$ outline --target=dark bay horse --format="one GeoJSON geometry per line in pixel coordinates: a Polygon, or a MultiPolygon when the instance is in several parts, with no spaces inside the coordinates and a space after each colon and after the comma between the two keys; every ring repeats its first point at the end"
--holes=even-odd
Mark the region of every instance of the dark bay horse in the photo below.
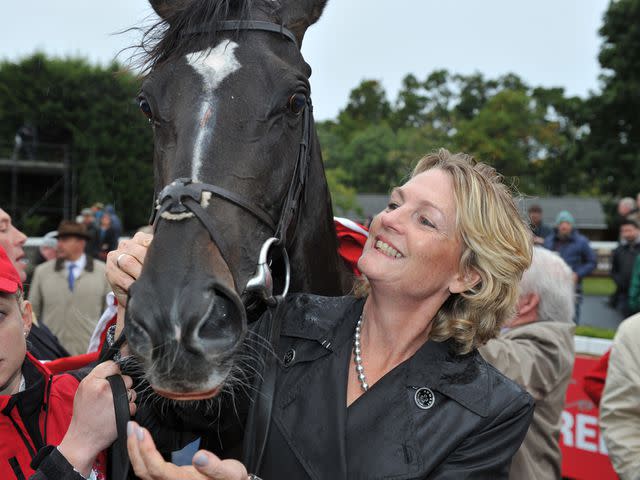
{"type": "Polygon", "coordinates": [[[350,279],[338,255],[331,203],[312,117],[309,78],[311,71],[299,51],[306,29],[319,19],[327,0],[149,0],[162,21],[146,32],[144,43],[149,71],[140,91],[139,105],[154,129],[154,162],[156,194],[155,235],[141,275],[130,290],[125,330],[131,350],[143,364],[148,382],[160,395],[177,400],[198,400],[216,396],[237,361],[236,354],[246,335],[248,322],[255,318],[287,283],[286,253],[291,267],[290,290],[339,296],[350,287],[350,279]],[[272,261],[273,279],[267,266],[272,261]]]}

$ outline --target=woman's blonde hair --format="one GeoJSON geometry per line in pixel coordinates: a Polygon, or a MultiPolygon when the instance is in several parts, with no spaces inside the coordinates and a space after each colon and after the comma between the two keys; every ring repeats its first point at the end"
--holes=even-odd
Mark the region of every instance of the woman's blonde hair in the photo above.
{"type": "Polygon", "coordinates": [[[495,169],[485,164],[476,162],[471,156],[461,153],[452,154],[445,149],[440,149],[419,160],[410,178],[433,168],[448,172],[452,179],[456,208],[456,229],[462,241],[462,252],[460,260],[460,272],[466,273],[476,271],[481,280],[466,292],[451,295],[440,308],[433,320],[430,338],[436,341],[444,341],[453,338],[457,344],[459,354],[467,353],[497,335],[502,324],[513,316],[518,296],[518,285],[523,273],[531,263],[532,253],[531,233],[521,218],[514,203],[511,192],[495,169]]]}

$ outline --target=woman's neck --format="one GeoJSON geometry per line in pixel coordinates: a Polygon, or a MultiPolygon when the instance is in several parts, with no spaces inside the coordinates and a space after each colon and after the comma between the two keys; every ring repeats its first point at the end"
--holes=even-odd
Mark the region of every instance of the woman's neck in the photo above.
{"type": "Polygon", "coordinates": [[[446,295],[439,296],[432,296],[427,299],[414,300],[403,297],[399,300],[388,295],[376,295],[373,291],[367,299],[363,311],[362,343],[364,349],[376,352],[376,358],[381,362],[381,366],[386,364],[390,369],[412,356],[428,339],[431,330],[433,318],[446,299],[446,295]]]}

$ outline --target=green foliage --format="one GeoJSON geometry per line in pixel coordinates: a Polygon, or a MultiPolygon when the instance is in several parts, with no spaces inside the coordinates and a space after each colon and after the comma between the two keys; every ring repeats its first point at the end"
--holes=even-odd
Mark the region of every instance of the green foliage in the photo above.
{"type": "Polygon", "coordinates": [[[332,203],[335,215],[343,216],[350,212],[352,212],[358,215],[362,215],[362,210],[357,201],[355,189],[345,185],[345,181],[348,177],[345,171],[339,168],[325,170],[327,181],[331,194],[332,203]]]}
{"type": "Polygon", "coordinates": [[[348,172],[352,185],[360,191],[366,190],[375,192],[386,191],[389,187],[389,183],[400,176],[398,165],[389,161],[389,152],[396,146],[396,138],[392,129],[386,124],[374,124],[356,132],[344,148],[344,156],[351,160],[342,167],[348,172]]]}
{"type": "Polygon", "coordinates": [[[590,132],[586,138],[584,151],[585,165],[592,177],[597,180],[602,192],[618,196],[635,195],[640,188],[640,119],[638,115],[640,108],[640,28],[640,0],[618,0],[609,3],[600,32],[603,42],[599,57],[600,62],[604,71],[601,77],[603,88],[601,94],[592,97],[588,103],[588,116],[590,132]]]}
{"type": "MultiPolygon", "coordinates": [[[[128,228],[135,228],[147,221],[152,190],[152,143],[150,130],[134,101],[139,87],[139,79],[129,72],[124,71],[115,63],[105,67],[92,66],[82,59],[50,59],[41,54],[36,54],[17,63],[6,62],[0,63],[0,142],[12,142],[15,132],[27,122],[37,127],[39,142],[66,146],[77,179],[77,195],[75,207],[79,209],[96,201],[113,204],[128,228]]],[[[30,188],[33,198],[24,191],[20,193],[24,212],[44,194],[42,183],[53,183],[55,178],[40,177],[38,188],[30,188]]],[[[62,205],[62,200],[59,191],[49,199],[45,211],[50,211],[53,204],[62,205]]],[[[41,226],[44,230],[54,227],[61,218],[51,218],[41,226]]],[[[0,202],[7,204],[6,192],[0,195],[0,202]]],[[[18,225],[24,219],[18,217],[18,225]]],[[[39,154],[46,149],[38,148],[39,154]]]]}
{"type": "Polygon", "coordinates": [[[34,236],[41,232],[43,226],[46,222],[46,217],[39,215],[31,215],[26,217],[25,218],[22,231],[25,235],[30,236],[34,236]]]}
{"type": "Polygon", "coordinates": [[[578,98],[566,98],[561,88],[530,88],[517,75],[509,74],[496,79],[485,79],[482,74],[453,75],[445,70],[436,70],[422,80],[410,74],[403,79],[402,86],[395,101],[390,103],[378,81],[365,80],[352,91],[347,106],[335,120],[319,123],[319,133],[326,166],[330,168],[341,168],[347,174],[343,182],[361,192],[384,192],[407,176],[415,162],[425,154],[443,146],[453,151],[464,151],[494,166],[504,175],[512,178],[520,190],[529,194],[559,194],[584,192],[588,174],[577,159],[582,150],[578,147],[579,133],[586,117],[583,101],[578,98]]]}

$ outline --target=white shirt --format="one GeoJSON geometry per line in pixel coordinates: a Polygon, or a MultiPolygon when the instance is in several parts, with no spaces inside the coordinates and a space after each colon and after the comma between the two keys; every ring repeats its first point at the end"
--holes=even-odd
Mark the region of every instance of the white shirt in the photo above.
{"type": "Polygon", "coordinates": [[[65,260],[64,265],[67,272],[69,271],[69,266],[72,264],[76,265],[73,272],[75,279],[79,278],[85,268],[86,264],[86,255],[83,253],[77,260],[73,261],[65,260]]]}

